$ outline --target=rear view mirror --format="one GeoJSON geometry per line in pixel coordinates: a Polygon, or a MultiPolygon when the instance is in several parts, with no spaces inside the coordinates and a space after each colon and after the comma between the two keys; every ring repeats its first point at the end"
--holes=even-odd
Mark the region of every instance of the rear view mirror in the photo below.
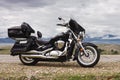
{"type": "Polygon", "coordinates": [[[62,18],[60,17],[57,18],[60,20],[62,20],[62,18]]]}
{"type": "Polygon", "coordinates": [[[58,19],[63,21],[64,23],[65,21],[63,18],[59,17],[58,18],[58,19]]]}

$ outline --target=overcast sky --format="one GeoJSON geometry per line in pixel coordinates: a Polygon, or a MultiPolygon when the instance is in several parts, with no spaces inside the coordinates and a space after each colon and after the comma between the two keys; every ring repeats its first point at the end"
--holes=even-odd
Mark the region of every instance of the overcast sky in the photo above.
{"type": "Polygon", "coordinates": [[[36,31],[38,30],[42,32],[44,37],[53,36],[63,31],[64,29],[55,25],[59,22],[57,18],[60,16],[68,20],[71,18],[77,19],[75,20],[86,29],[86,33],[90,35],[91,36],[101,36],[107,34],[112,34],[120,36],[120,0],[0,0],[0,37],[7,37],[7,28],[14,26],[20,25],[22,22],[26,22],[30,24],[36,31]]]}

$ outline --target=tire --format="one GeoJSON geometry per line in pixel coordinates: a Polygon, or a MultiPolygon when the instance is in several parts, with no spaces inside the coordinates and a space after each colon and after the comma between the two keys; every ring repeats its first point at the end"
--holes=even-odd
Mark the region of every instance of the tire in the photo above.
{"type": "Polygon", "coordinates": [[[88,56],[85,56],[83,52],[78,51],[77,56],[77,61],[80,66],[85,67],[94,67],[98,62],[100,58],[100,53],[98,51],[97,47],[91,46],[85,46],[85,49],[88,54],[88,56]],[[84,61],[86,60],[90,60],[91,61],[84,61]],[[91,59],[91,58],[92,58],[93,59],[91,59]]]}
{"type": "Polygon", "coordinates": [[[23,57],[21,53],[19,56],[20,61],[25,65],[30,65],[28,66],[33,65],[34,65],[38,63],[39,60],[35,58],[33,58],[23,57]]]}

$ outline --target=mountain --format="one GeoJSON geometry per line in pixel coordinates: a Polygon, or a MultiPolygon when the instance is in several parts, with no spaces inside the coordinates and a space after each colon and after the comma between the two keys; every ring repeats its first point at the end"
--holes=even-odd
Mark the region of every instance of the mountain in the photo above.
{"type": "Polygon", "coordinates": [[[9,38],[0,38],[0,43],[14,43],[15,41],[9,38]]]}
{"type": "Polygon", "coordinates": [[[120,37],[116,35],[108,34],[98,37],[93,37],[91,38],[90,36],[85,38],[85,41],[95,43],[102,44],[100,43],[109,44],[120,44],[120,37]]]}
{"type": "Polygon", "coordinates": [[[105,35],[101,38],[104,39],[120,39],[120,37],[116,35],[108,34],[105,35]]]}

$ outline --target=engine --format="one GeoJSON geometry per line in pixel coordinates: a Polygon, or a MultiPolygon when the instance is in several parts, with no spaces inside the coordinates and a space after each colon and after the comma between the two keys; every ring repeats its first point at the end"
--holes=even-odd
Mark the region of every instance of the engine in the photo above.
{"type": "Polygon", "coordinates": [[[47,54],[45,55],[52,56],[60,56],[64,53],[63,52],[65,45],[65,41],[61,40],[58,40],[54,42],[55,48],[55,50],[51,51],[47,54]]]}
{"type": "Polygon", "coordinates": [[[65,41],[61,40],[59,40],[54,43],[56,48],[58,49],[62,49],[65,45],[65,41]]]}

